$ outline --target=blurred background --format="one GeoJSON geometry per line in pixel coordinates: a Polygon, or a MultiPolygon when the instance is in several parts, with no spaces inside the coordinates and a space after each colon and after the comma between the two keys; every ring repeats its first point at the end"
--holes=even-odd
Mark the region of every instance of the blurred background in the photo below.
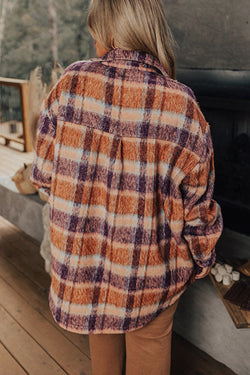
{"type": "Polygon", "coordinates": [[[36,0],[0,0],[0,75],[2,76],[15,78],[28,79],[31,71],[38,66],[42,66],[44,78],[48,82],[50,78],[50,73],[55,60],[65,67],[74,61],[87,58],[91,55],[90,38],[86,24],[86,17],[88,4],[88,0],[48,0],[44,1],[36,0]]]}
{"type": "MultiPolygon", "coordinates": [[[[28,79],[30,73],[36,66],[41,65],[47,80],[55,58],[61,65],[66,66],[76,60],[89,58],[95,54],[87,28],[86,21],[88,0],[0,0],[0,76],[28,79]]],[[[249,22],[250,4],[249,0],[214,0],[210,1],[202,0],[164,0],[169,23],[179,47],[176,51],[178,68],[248,70],[250,69],[250,26],[249,22]]]]}

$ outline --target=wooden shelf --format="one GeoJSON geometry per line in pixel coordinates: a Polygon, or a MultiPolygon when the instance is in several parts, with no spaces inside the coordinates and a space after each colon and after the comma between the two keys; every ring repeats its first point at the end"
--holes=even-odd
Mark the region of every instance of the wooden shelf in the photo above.
{"type": "Polygon", "coordinates": [[[230,289],[234,282],[233,281],[231,285],[227,286],[226,286],[221,283],[217,283],[213,276],[213,275],[209,274],[210,278],[218,293],[224,304],[234,323],[237,329],[238,328],[250,328],[250,311],[247,311],[242,309],[238,306],[232,303],[225,299],[224,300],[224,296],[229,289],[230,289]]]}
{"type": "MultiPolygon", "coordinates": [[[[0,77],[0,85],[7,86],[16,87],[18,88],[21,100],[22,124],[23,122],[23,135],[24,139],[23,146],[24,144],[23,151],[26,152],[30,152],[33,150],[31,136],[28,121],[28,81],[24,80],[8,78],[0,77]]],[[[5,136],[6,145],[8,144],[10,140],[6,139],[6,137],[5,136]]]]}
{"type": "Polygon", "coordinates": [[[9,135],[4,134],[0,134],[0,137],[4,139],[5,141],[5,145],[8,145],[11,141],[24,145],[25,143],[24,139],[23,138],[19,138],[18,136],[7,134],[9,135]]]}

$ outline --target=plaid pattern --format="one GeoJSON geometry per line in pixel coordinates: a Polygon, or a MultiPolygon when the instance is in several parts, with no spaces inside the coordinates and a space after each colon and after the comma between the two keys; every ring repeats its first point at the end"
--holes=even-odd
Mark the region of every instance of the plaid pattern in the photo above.
{"type": "Polygon", "coordinates": [[[34,185],[49,195],[52,250],[52,279],[49,298],[50,308],[55,319],[62,328],[79,333],[121,333],[142,327],[175,302],[194,279],[204,277],[209,271],[215,260],[215,245],[222,231],[222,220],[219,205],[212,199],[214,180],[213,150],[209,127],[202,114],[191,90],[178,82],[170,79],[156,58],[146,53],[116,49],[108,53],[101,59],[77,62],[68,67],[60,80],[50,93],[41,112],[36,145],[36,156],[33,164],[31,180],[34,185]]]}

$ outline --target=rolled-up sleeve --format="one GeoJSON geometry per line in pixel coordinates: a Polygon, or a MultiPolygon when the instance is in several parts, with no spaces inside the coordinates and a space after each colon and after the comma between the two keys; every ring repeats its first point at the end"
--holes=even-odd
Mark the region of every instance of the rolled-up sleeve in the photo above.
{"type": "Polygon", "coordinates": [[[213,196],[215,178],[214,161],[214,156],[210,132],[209,130],[206,135],[206,151],[195,166],[186,176],[182,182],[181,188],[183,197],[184,213],[184,226],[183,235],[189,246],[189,248],[195,264],[195,270],[194,275],[196,279],[206,277],[215,261],[216,255],[215,250],[215,246],[222,232],[223,226],[222,216],[220,207],[216,201],[212,198],[213,196]]]}
{"type": "Polygon", "coordinates": [[[55,140],[56,131],[57,123],[57,118],[55,113],[52,109],[52,106],[55,110],[56,102],[53,97],[54,95],[53,90],[48,97],[44,102],[41,110],[39,120],[36,138],[35,155],[32,166],[32,169],[30,179],[31,183],[40,191],[48,196],[50,196],[51,181],[52,177],[54,160],[55,140]]]}

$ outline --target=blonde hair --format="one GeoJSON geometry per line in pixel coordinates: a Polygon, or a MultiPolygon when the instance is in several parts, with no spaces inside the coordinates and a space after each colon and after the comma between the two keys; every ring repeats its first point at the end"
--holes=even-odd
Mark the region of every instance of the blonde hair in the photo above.
{"type": "Polygon", "coordinates": [[[89,5],[88,22],[89,31],[96,40],[108,51],[114,48],[114,46],[126,50],[136,50],[145,52],[153,55],[158,58],[160,62],[171,78],[175,78],[175,59],[173,50],[174,40],[170,29],[167,22],[163,6],[160,0],[91,0],[89,5]]]}

